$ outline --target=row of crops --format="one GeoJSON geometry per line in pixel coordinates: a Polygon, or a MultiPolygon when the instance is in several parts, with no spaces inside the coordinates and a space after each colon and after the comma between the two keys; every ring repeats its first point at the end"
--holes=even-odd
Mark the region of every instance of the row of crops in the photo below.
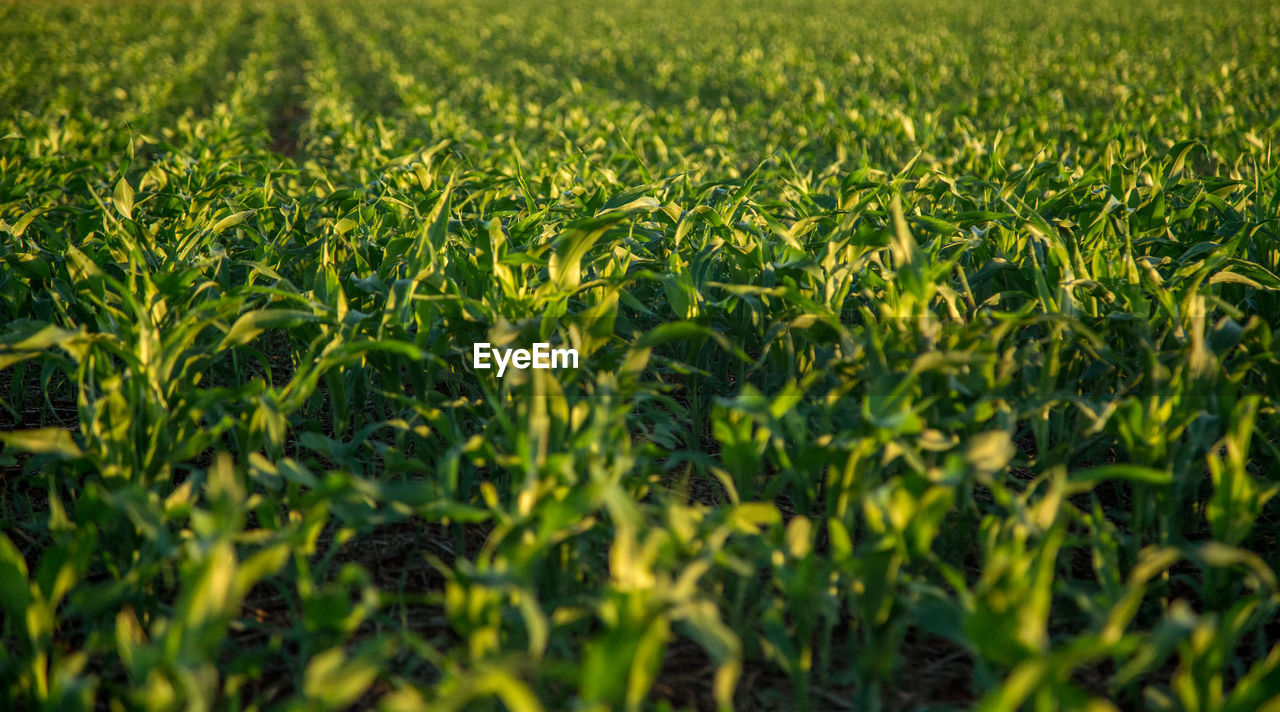
{"type": "Polygon", "coordinates": [[[1188,1],[993,3],[624,0],[620,3],[518,2],[93,1],[0,4],[0,376],[0,707],[39,710],[705,710],[1280,710],[1280,359],[1272,342],[1280,309],[1280,6],[1255,0],[1213,8],[1188,1]],[[545,341],[581,354],[578,369],[481,371],[472,367],[473,343],[516,348],[545,341]]]}

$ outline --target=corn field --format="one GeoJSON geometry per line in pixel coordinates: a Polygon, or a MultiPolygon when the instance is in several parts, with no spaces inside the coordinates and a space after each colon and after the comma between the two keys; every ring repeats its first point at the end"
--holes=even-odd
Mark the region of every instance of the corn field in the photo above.
{"type": "Polygon", "coordinates": [[[0,538],[0,708],[27,710],[798,710],[1280,712],[1280,355],[1280,5],[1262,0],[995,3],[625,0],[614,3],[277,0],[0,2],[0,538]],[[572,349],[576,368],[475,368],[475,347],[572,349]]]}

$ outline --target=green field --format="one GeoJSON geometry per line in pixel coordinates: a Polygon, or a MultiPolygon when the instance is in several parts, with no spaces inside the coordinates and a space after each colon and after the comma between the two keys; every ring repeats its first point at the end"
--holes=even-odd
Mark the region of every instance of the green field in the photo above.
{"type": "Polygon", "coordinates": [[[894,710],[1280,712],[1280,353],[1280,3],[1176,0],[897,2],[623,0],[619,2],[98,1],[0,2],[0,709],[30,710],[894,710]],[[580,354],[576,370],[476,370],[472,348],[481,341],[512,349],[542,342],[580,354]]]}

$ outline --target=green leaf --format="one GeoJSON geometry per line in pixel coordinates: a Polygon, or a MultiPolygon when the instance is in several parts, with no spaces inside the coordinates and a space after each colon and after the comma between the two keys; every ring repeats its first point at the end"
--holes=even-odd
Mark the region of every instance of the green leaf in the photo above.
{"type": "Polygon", "coordinates": [[[999,430],[980,433],[971,437],[965,455],[969,463],[979,472],[990,474],[1003,470],[1017,453],[1011,437],[1007,431],[999,430]]]}
{"type": "Polygon", "coordinates": [[[344,708],[354,702],[372,683],[378,674],[378,668],[373,661],[362,657],[348,660],[342,648],[332,648],[315,655],[309,662],[305,671],[303,689],[307,696],[326,709],[337,709],[344,708]]]}
{"type": "Polygon", "coordinates": [[[216,235],[227,229],[243,223],[245,219],[254,214],[255,210],[244,210],[229,215],[221,219],[212,226],[209,231],[212,234],[216,235]]]}
{"type": "Polygon", "coordinates": [[[219,345],[219,350],[249,343],[266,329],[275,328],[293,328],[314,321],[315,317],[311,312],[285,309],[261,309],[242,314],[233,325],[219,345]]]}
{"type": "Polygon", "coordinates": [[[622,220],[624,216],[617,213],[612,213],[604,216],[576,221],[555,243],[555,249],[548,263],[548,275],[555,288],[561,292],[575,289],[581,284],[581,260],[590,249],[608,229],[622,220]]]}
{"type": "Polygon", "coordinates": [[[80,458],[83,453],[72,437],[69,431],[58,428],[43,428],[41,429],[0,432],[0,442],[4,442],[7,448],[34,454],[49,454],[68,459],[80,458]]]}
{"type": "Polygon", "coordinates": [[[10,621],[19,621],[25,617],[29,600],[28,577],[28,568],[23,556],[8,537],[0,532],[0,609],[10,621]]]}
{"type": "Polygon", "coordinates": [[[1072,473],[1069,477],[1070,482],[1074,484],[1092,484],[1112,480],[1118,480],[1157,485],[1168,484],[1172,482],[1172,476],[1169,472],[1135,464],[1121,463],[1101,466],[1082,471],[1072,473]]]}
{"type": "Polygon", "coordinates": [[[116,186],[113,195],[113,204],[117,211],[126,218],[132,219],[132,212],[134,205],[134,192],[132,188],[125,178],[121,177],[116,186]]]}

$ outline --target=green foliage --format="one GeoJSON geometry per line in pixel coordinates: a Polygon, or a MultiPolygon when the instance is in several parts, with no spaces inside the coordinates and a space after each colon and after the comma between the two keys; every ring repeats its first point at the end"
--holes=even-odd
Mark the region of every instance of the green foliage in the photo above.
{"type": "Polygon", "coordinates": [[[1280,323],[1279,5],[1133,1],[1118,9],[1083,3],[810,2],[414,3],[151,0],[131,3],[9,3],[0,12],[0,554],[0,707],[22,709],[738,709],[1247,710],[1279,709],[1280,363],[1271,340],[1280,323]],[[525,346],[538,340],[579,350],[577,371],[476,371],[470,345],[525,346]]]}

